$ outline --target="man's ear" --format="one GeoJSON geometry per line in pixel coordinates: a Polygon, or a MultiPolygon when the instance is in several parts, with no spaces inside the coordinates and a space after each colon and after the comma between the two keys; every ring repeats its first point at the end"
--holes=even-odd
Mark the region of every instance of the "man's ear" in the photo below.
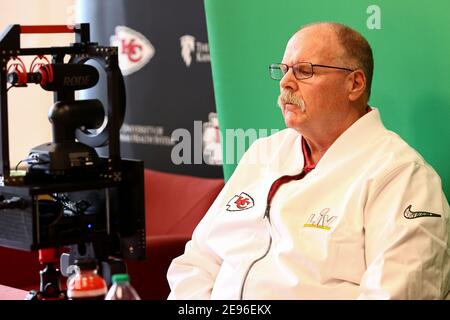
{"type": "Polygon", "coordinates": [[[350,74],[348,78],[349,84],[349,100],[351,101],[355,101],[359,99],[364,93],[366,88],[366,78],[364,73],[362,69],[357,69],[350,74]]]}

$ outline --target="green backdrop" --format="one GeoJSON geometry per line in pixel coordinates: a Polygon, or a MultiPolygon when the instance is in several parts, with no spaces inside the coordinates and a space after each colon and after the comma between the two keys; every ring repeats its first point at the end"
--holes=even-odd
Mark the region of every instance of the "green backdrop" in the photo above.
{"type": "MultiPolygon", "coordinates": [[[[450,20],[448,16],[450,1],[444,0],[435,1],[389,0],[369,1],[357,0],[205,0],[205,6],[216,102],[223,142],[224,159],[227,145],[232,145],[227,139],[225,129],[284,128],[284,123],[276,101],[279,91],[279,84],[268,77],[268,64],[281,61],[287,40],[303,24],[319,21],[334,21],[346,24],[362,33],[368,40],[374,52],[375,68],[370,105],[379,108],[386,127],[396,132],[411,145],[419,151],[441,176],[446,196],[450,200],[450,129],[448,124],[450,119],[450,20]],[[376,5],[379,11],[373,11],[371,5],[376,5]]],[[[239,159],[231,163],[224,163],[225,180],[231,175],[239,159]]]]}

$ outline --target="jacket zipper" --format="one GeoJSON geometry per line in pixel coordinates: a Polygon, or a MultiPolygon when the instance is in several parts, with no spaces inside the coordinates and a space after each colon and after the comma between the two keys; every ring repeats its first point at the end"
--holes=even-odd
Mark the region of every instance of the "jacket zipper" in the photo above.
{"type": "Polygon", "coordinates": [[[267,203],[265,212],[263,217],[267,222],[269,234],[269,243],[266,250],[262,256],[252,262],[248,268],[245,274],[241,287],[239,299],[243,301],[244,290],[248,276],[250,271],[256,263],[260,261],[266,257],[270,250],[272,243],[271,225],[270,220],[270,207],[271,207],[269,203],[267,203]]]}
{"type": "MultiPolygon", "coordinates": [[[[270,250],[272,243],[272,237],[271,228],[270,215],[271,203],[272,199],[268,197],[267,201],[266,208],[263,219],[266,219],[268,227],[269,235],[269,243],[266,250],[262,256],[252,262],[248,268],[245,274],[241,287],[239,298],[241,300],[243,300],[244,291],[247,279],[250,271],[256,263],[260,261],[265,258],[268,254],[270,250]]],[[[298,178],[294,180],[299,180],[303,178],[309,171],[310,170],[306,171],[302,170],[297,176],[298,178]]],[[[283,176],[274,181],[274,183],[279,179],[283,177],[283,176]]],[[[269,192],[270,194],[270,189],[269,192]]]]}

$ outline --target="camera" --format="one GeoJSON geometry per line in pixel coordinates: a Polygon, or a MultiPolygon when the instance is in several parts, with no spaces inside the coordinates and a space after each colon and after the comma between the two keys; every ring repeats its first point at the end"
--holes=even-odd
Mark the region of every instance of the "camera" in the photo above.
{"type": "Polygon", "coordinates": [[[78,257],[89,254],[106,263],[111,257],[141,259],[145,257],[144,167],[141,160],[121,159],[119,133],[125,114],[125,86],[118,62],[117,47],[102,46],[90,41],[89,23],[72,26],[31,26],[11,25],[0,36],[0,177],[0,245],[21,250],[36,250],[66,247],[71,249],[62,264],[69,265],[78,257]],[[40,85],[42,89],[54,92],[54,105],[50,108],[48,117],[52,127],[52,141],[33,147],[23,161],[26,165],[26,171],[12,170],[9,158],[8,107],[7,93],[10,89],[21,90],[30,85],[40,85]],[[20,35],[26,33],[52,33],[57,32],[74,33],[75,42],[65,47],[35,48],[20,48],[20,35]],[[94,87],[99,81],[99,69],[85,62],[94,60],[105,74],[107,104],[103,104],[100,99],[76,99],[75,91],[94,87]],[[29,68],[21,61],[20,56],[35,56],[29,68]]]}

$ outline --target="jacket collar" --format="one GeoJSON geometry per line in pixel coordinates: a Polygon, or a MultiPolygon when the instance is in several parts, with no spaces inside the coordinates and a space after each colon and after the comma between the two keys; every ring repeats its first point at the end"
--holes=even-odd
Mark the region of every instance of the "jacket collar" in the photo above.
{"type": "Polygon", "coordinates": [[[341,134],[325,153],[322,158],[317,164],[316,168],[324,169],[330,166],[334,166],[341,161],[347,161],[350,156],[357,153],[364,146],[369,145],[378,137],[383,134],[386,130],[381,120],[379,110],[376,108],[372,108],[372,111],[367,113],[350,126],[348,129],[341,134]]]}
{"type": "MultiPolygon", "coordinates": [[[[341,134],[325,153],[319,162],[318,162],[314,171],[319,171],[334,166],[341,161],[345,161],[348,157],[357,152],[359,148],[370,143],[382,134],[386,130],[381,120],[379,110],[372,107],[372,111],[367,113],[355,122],[345,131],[341,134]]],[[[301,145],[302,137],[298,132],[292,129],[287,129],[290,142],[278,150],[276,158],[282,157],[280,163],[274,163],[269,166],[273,169],[278,168],[276,171],[280,174],[292,175],[300,173],[304,166],[304,159],[301,145]]]]}

